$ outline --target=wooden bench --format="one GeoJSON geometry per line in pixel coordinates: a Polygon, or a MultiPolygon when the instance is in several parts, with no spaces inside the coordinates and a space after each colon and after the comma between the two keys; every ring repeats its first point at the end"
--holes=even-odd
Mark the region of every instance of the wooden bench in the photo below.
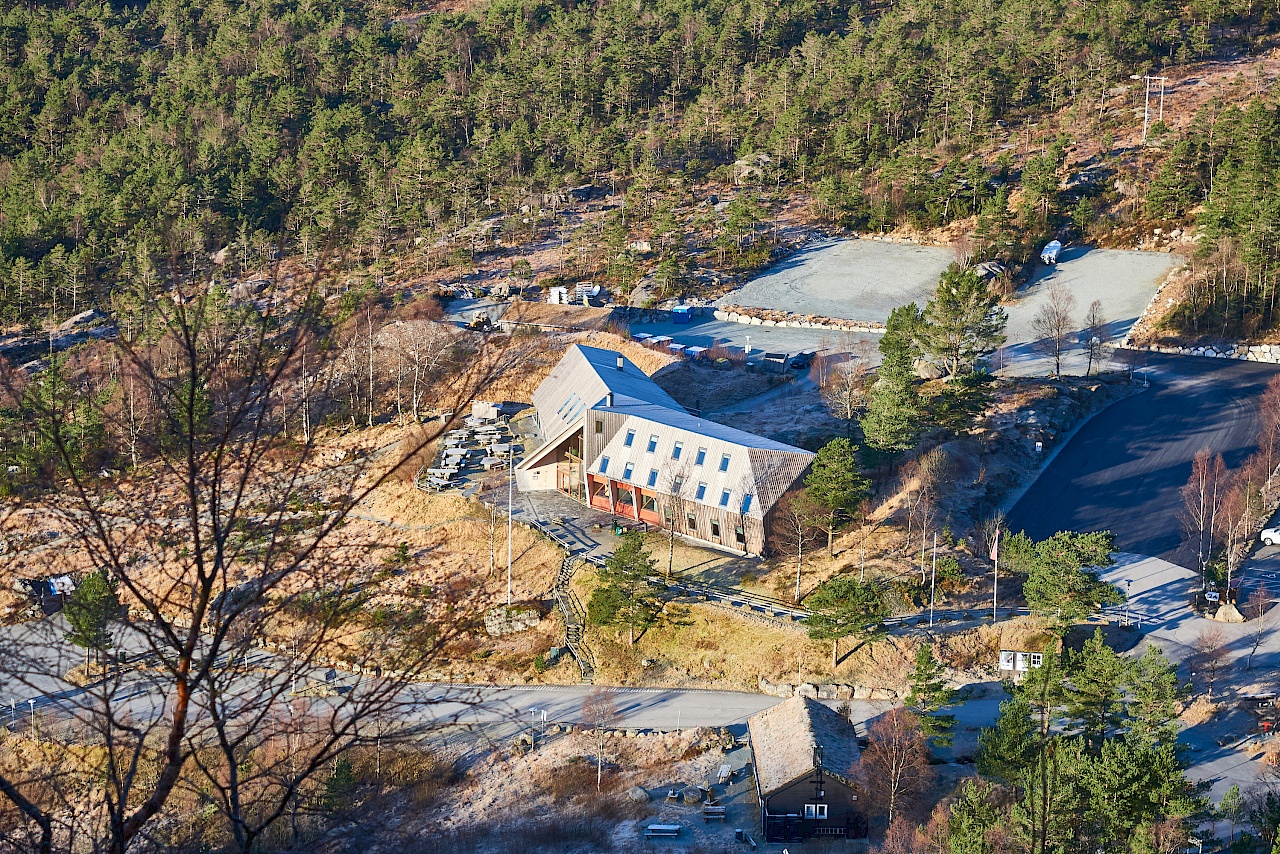
{"type": "Polygon", "coordinates": [[[702,807],[704,823],[713,820],[726,821],[726,807],[722,805],[707,804],[702,807]]]}
{"type": "Polygon", "coordinates": [[[644,834],[646,839],[657,838],[673,838],[678,837],[682,829],[682,825],[673,825],[653,824],[646,827],[644,834]]]}

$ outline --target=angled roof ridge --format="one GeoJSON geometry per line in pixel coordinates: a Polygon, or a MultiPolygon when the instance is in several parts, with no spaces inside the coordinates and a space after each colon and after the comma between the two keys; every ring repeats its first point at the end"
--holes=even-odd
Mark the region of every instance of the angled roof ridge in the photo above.
{"type": "Polygon", "coordinates": [[[762,792],[769,794],[814,770],[817,751],[821,749],[823,771],[845,780],[851,779],[853,766],[861,758],[853,725],[839,714],[815,699],[794,695],[789,698],[751,717],[748,721],[752,749],[762,792]]]}

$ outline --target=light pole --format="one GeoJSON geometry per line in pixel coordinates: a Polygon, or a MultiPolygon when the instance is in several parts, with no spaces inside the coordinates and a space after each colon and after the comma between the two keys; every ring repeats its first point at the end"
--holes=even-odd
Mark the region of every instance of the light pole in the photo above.
{"type": "Polygon", "coordinates": [[[1125,620],[1126,626],[1131,625],[1130,612],[1132,579],[1126,579],[1126,607],[1125,620]]]}
{"type": "Polygon", "coordinates": [[[29,698],[28,701],[30,709],[30,727],[31,737],[34,737],[34,712],[35,698],[29,698]]]}
{"type": "Polygon", "coordinates": [[[748,362],[750,359],[751,348],[750,341],[750,336],[748,335],[744,337],[746,341],[745,352],[745,357],[748,362]]]}

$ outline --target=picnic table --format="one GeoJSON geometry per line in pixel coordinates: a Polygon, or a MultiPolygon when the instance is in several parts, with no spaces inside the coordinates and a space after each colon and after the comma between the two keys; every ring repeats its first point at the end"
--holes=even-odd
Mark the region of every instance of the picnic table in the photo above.
{"type": "Polygon", "coordinates": [[[498,455],[505,454],[511,451],[511,443],[495,443],[488,446],[488,452],[492,455],[498,455]]]}
{"type": "Polygon", "coordinates": [[[652,824],[646,827],[644,834],[647,839],[650,838],[660,837],[673,838],[678,837],[683,825],[652,824]]]}
{"type": "Polygon", "coordinates": [[[720,765],[717,776],[717,782],[722,785],[727,784],[731,776],[731,767],[728,763],[720,765]]]}
{"type": "Polygon", "coordinates": [[[495,456],[487,456],[482,459],[482,466],[487,471],[506,467],[506,458],[495,456]]]}
{"type": "Polygon", "coordinates": [[[426,469],[429,476],[447,479],[458,473],[458,469],[455,467],[439,467],[426,469]]]}
{"type": "Polygon", "coordinates": [[[470,452],[466,449],[460,448],[452,448],[444,450],[444,457],[463,458],[468,456],[470,452]]]}

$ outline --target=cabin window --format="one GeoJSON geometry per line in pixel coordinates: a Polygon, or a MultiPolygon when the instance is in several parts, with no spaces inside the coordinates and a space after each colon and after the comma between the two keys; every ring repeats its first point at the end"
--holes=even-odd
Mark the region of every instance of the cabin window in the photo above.
{"type": "Polygon", "coordinates": [[[1029,666],[1033,669],[1042,667],[1043,657],[1042,653],[1031,653],[1028,655],[1029,659],[1029,666]]]}
{"type": "Polygon", "coordinates": [[[655,453],[658,443],[658,436],[655,434],[649,437],[647,449],[647,453],[655,453]]]}
{"type": "Polygon", "coordinates": [[[629,462],[625,466],[623,474],[623,479],[629,481],[631,478],[634,471],[634,464],[629,462]]]}
{"type": "Polygon", "coordinates": [[[745,514],[749,512],[751,507],[753,496],[749,493],[744,495],[742,503],[741,512],[745,514]]]}
{"type": "Polygon", "coordinates": [[[730,490],[724,490],[721,495],[719,503],[721,507],[727,507],[729,503],[730,497],[730,490]]]}
{"type": "Polygon", "coordinates": [[[657,513],[655,498],[650,495],[646,495],[642,494],[641,501],[641,506],[642,510],[657,513]]]}
{"type": "Polygon", "coordinates": [[[669,525],[671,525],[673,518],[672,508],[668,506],[664,506],[663,510],[663,514],[665,522],[669,525]]]}
{"type": "Polygon", "coordinates": [[[804,809],[804,818],[814,820],[826,820],[828,817],[828,804],[805,804],[804,809]]]}
{"type": "Polygon", "coordinates": [[[707,484],[700,482],[697,487],[695,495],[695,499],[700,501],[705,498],[707,488],[707,484]]]}
{"type": "Polygon", "coordinates": [[[745,534],[742,526],[735,526],[735,536],[736,542],[740,545],[745,544],[745,534]]]}
{"type": "Polygon", "coordinates": [[[718,522],[713,520],[710,524],[711,535],[714,539],[719,540],[720,536],[720,526],[718,522]]]}
{"type": "Polygon", "coordinates": [[[724,472],[728,471],[730,464],[730,455],[724,454],[721,459],[719,467],[719,471],[724,472]]]}
{"type": "Polygon", "coordinates": [[[694,464],[697,466],[702,466],[705,462],[707,452],[707,448],[700,447],[697,452],[694,464]]]}
{"type": "Polygon", "coordinates": [[[680,494],[685,482],[685,478],[682,476],[677,476],[673,479],[671,492],[676,495],[680,494]]]}
{"type": "Polygon", "coordinates": [[[610,460],[609,456],[605,456],[601,458],[600,471],[602,474],[607,473],[607,471],[610,460]]]}
{"type": "Polygon", "coordinates": [[[634,439],[636,434],[634,430],[628,430],[625,435],[624,446],[627,447],[632,447],[634,439]]]}
{"type": "Polygon", "coordinates": [[[693,513],[689,513],[686,518],[687,526],[687,530],[691,532],[696,532],[697,528],[696,518],[693,513]]]}
{"type": "Polygon", "coordinates": [[[679,460],[681,456],[683,448],[683,442],[675,442],[672,453],[672,460],[679,460]]]}
{"type": "Polygon", "coordinates": [[[651,487],[655,487],[658,479],[658,469],[651,469],[648,475],[647,482],[647,486],[651,487]]]}
{"type": "Polygon", "coordinates": [[[594,432],[597,434],[602,434],[604,431],[604,424],[602,419],[596,419],[594,426],[594,432]]]}

